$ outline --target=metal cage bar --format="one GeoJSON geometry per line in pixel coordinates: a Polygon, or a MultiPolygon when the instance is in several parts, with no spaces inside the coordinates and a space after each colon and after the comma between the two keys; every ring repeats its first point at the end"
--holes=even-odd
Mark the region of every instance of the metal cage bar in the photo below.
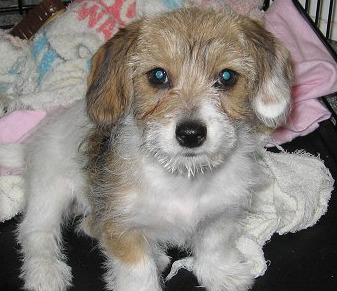
{"type": "Polygon", "coordinates": [[[335,1],[334,0],[330,0],[329,5],[328,19],[326,31],[326,36],[329,40],[331,31],[331,25],[333,21],[333,10],[335,6],[333,5],[335,5],[335,1]]]}
{"type": "MultiPolygon", "coordinates": [[[[325,31],[326,32],[322,32],[328,40],[329,39],[330,39],[333,19],[334,13],[335,1],[333,0],[326,0],[324,1],[329,1],[328,5],[329,9],[328,10],[327,21],[327,25],[325,31]]],[[[315,13],[313,20],[316,27],[318,27],[321,18],[322,12],[322,7],[324,0],[317,0],[316,4],[315,13]]],[[[301,6],[301,7],[305,12],[305,13],[309,15],[311,5],[313,1],[309,0],[305,0],[304,7],[300,4],[298,0],[293,0],[293,1],[296,6],[297,7],[301,6]]],[[[264,0],[263,10],[267,10],[271,4],[272,0],[264,0]]]]}
{"type": "MultiPolygon", "coordinates": [[[[315,22],[309,15],[307,10],[296,0],[292,0],[294,4],[303,17],[311,27],[316,34],[317,36],[324,45],[329,53],[330,53],[335,62],[337,62],[337,54],[327,39],[327,37],[320,31],[315,23],[315,22]]],[[[332,118],[336,121],[337,121],[337,114],[333,109],[330,104],[328,100],[329,97],[333,97],[337,96],[337,92],[333,93],[328,96],[318,96],[316,97],[321,97],[322,101],[332,114],[332,118]]],[[[334,127],[336,131],[337,130],[337,126],[335,125],[334,127]]],[[[330,4],[335,1],[331,0],[330,0],[330,4]]],[[[334,3],[331,4],[334,5],[334,3]]]]}
{"type": "Polygon", "coordinates": [[[321,9],[321,0],[317,0],[315,14],[315,18],[314,22],[316,26],[318,26],[320,17],[321,9]]]}
{"type": "Polygon", "coordinates": [[[17,4],[16,5],[12,5],[5,7],[0,7],[0,14],[3,14],[13,12],[17,12],[22,15],[23,15],[23,13],[33,8],[35,6],[31,4],[24,5],[22,0],[17,0],[17,4]]]}
{"type": "MultiPolygon", "coordinates": [[[[17,13],[17,15],[21,15],[22,16],[21,18],[30,10],[37,4],[24,4],[24,1],[22,0],[17,0],[16,4],[15,5],[11,5],[4,7],[0,7],[0,19],[1,21],[1,16],[4,16],[17,13]]],[[[9,29],[13,27],[16,23],[12,23],[7,25],[1,25],[0,23],[0,28],[3,29],[9,29]]],[[[66,5],[70,3],[72,1],[68,0],[62,0],[62,2],[66,5]]]]}

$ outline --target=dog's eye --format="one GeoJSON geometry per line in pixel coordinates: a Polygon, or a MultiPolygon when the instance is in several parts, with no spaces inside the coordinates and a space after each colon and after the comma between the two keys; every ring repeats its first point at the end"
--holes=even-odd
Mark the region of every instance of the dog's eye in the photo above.
{"type": "Polygon", "coordinates": [[[238,77],[236,72],[232,70],[228,69],[223,69],[219,74],[215,84],[213,85],[216,87],[223,90],[229,89],[235,85],[238,77]]]}
{"type": "Polygon", "coordinates": [[[168,76],[165,70],[161,68],[157,68],[148,72],[148,78],[151,85],[158,88],[165,88],[169,87],[170,83],[168,76]]]}

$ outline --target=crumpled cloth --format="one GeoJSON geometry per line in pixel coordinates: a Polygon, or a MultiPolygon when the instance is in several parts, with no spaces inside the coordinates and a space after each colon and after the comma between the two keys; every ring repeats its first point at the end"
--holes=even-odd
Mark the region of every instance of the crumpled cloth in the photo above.
{"type": "Polygon", "coordinates": [[[22,176],[18,175],[11,175],[9,176],[0,176],[0,222],[3,222],[12,218],[17,215],[21,213],[24,207],[26,201],[26,197],[24,193],[23,187],[24,181],[22,176]]]}
{"type": "MultiPolygon", "coordinates": [[[[290,154],[285,152],[279,153],[272,153],[268,151],[262,151],[262,164],[266,175],[270,176],[270,183],[266,188],[262,189],[254,194],[253,203],[242,223],[242,228],[236,241],[236,245],[252,268],[252,272],[255,277],[262,276],[267,269],[268,264],[264,258],[263,247],[271,238],[274,233],[283,234],[290,232],[296,232],[307,228],[314,225],[322,215],[326,213],[333,188],[334,180],[328,170],[320,159],[302,151],[290,154]]],[[[187,257],[173,263],[171,270],[166,280],[171,279],[182,267],[193,272],[193,257],[187,257]]]]}
{"type": "Polygon", "coordinates": [[[292,140],[296,137],[306,135],[318,128],[320,122],[330,118],[331,114],[318,100],[317,98],[337,92],[337,64],[318,37],[294,5],[291,0],[276,0],[266,12],[264,16],[265,23],[265,27],[283,42],[291,54],[291,60],[294,72],[294,80],[292,90],[292,110],[285,126],[278,129],[274,135],[274,139],[277,144],[281,144],[292,140]]]}
{"type": "Polygon", "coordinates": [[[15,143],[20,143],[24,141],[28,137],[32,134],[32,130],[44,119],[46,115],[46,111],[32,110],[19,110],[7,115],[0,119],[0,144],[15,143]]]}

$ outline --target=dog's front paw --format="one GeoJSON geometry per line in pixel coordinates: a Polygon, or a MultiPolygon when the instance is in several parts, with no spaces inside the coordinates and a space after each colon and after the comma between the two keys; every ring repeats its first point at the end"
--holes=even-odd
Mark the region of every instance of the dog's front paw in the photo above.
{"type": "Polygon", "coordinates": [[[72,275],[71,274],[71,268],[66,264],[63,261],[59,260],[53,256],[39,256],[37,257],[32,257],[24,261],[21,278],[22,277],[24,281],[24,289],[32,291],[65,291],[71,284],[72,275]]]}
{"type": "Polygon", "coordinates": [[[253,284],[254,280],[254,276],[251,272],[251,265],[245,262],[240,262],[229,264],[224,261],[221,262],[203,263],[197,264],[194,266],[195,272],[201,285],[206,288],[207,291],[245,291],[249,289],[253,284]]]}
{"type": "Polygon", "coordinates": [[[106,270],[104,277],[106,284],[106,289],[113,291],[162,291],[157,271],[158,271],[157,267],[154,261],[150,260],[145,260],[137,264],[124,263],[115,259],[108,258],[105,264],[106,270]]]}

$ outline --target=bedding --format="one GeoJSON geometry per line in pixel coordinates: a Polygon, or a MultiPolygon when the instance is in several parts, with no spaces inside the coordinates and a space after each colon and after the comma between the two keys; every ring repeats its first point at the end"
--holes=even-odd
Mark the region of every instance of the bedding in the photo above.
{"type": "MultiPolygon", "coordinates": [[[[55,113],[55,108],[68,107],[75,101],[84,97],[86,89],[86,80],[90,67],[91,57],[98,47],[119,29],[141,15],[179,7],[183,1],[155,0],[148,1],[106,0],[95,1],[75,0],[62,15],[37,34],[32,42],[18,41],[2,31],[0,35],[0,52],[7,53],[9,57],[0,62],[0,101],[2,116],[0,122],[0,150],[0,164],[1,168],[0,185],[0,222],[9,219],[20,212],[24,204],[23,182],[20,169],[6,168],[6,157],[12,146],[12,154],[17,149],[18,157],[22,150],[18,145],[23,144],[36,127],[45,117],[55,113]]],[[[315,224],[326,211],[334,182],[333,178],[320,159],[304,153],[289,154],[285,152],[280,154],[273,154],[261,148],[261,155],[264,155],[265,169],[271,180],[269,187],[261,191],[253,211],[248,214],[244,232],[238,242],[238,247],[255,266],[254,271],[256,276],[262,276],[267,268],[268,263],[264,256],[263,247],[274,233],[284,234],[304,229],[315,224]]],[[[318,128],[319,122],[330,118],[330,112],[318,102],[318,97],[337,91],[336,73],[337,69],[336,64],[309,26],[300,16],[290,0],[276,0],[266,13],[255,13],[256,18],[263,16],[266,27],[281,39],[291,51],[295,76],[292,96],[294,101],[293,109],[287,124],[276,132],[273,143],[277,145],[292,140],[297,136],[306,135],[318,128]]],[[[174,264],[168,278],[173,278],[180,268],[189,268],[191,260],[187,258],[174,264]]],[[[203,5],[220,4],[215,1],[194,1],[203,5]]]]}

